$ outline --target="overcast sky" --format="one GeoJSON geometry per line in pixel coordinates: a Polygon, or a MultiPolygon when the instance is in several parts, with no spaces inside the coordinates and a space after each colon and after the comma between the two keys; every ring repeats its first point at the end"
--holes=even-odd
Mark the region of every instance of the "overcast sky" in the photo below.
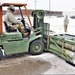
{"type": "MultiPolygon", "coordinates": [[[[55,11],[65,11],[72,10],[70,11],[75,10],[75,0],[40,0],[36,0],[36,9],[41,9],[55,11]],[[50,3],[48,2],[50,1],[50,3]]],[[[11,3],[9,2],[16,3],[26,3],[27,4],[27,8],[30,9],[35,9],[35,0],[0,0],[1,5],[3,3],[11,3]]]]}

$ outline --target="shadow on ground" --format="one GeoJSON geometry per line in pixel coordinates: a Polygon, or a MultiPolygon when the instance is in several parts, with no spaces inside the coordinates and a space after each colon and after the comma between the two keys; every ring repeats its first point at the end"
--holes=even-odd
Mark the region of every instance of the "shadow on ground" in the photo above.
{"type": "Polygon", "coordinates": [[[51,68],[52,64],[49,62],[40,58],[33,58],[26,56],[25,57],[13,58],[11,58],[3,60],[0,61],[0,75],[31,75],[38,74],[42,74],[51,68]]]}

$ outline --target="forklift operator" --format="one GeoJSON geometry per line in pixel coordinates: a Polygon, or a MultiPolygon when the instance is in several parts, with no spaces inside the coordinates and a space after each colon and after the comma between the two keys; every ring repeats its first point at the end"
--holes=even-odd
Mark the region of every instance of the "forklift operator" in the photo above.
{"type": "Polygon", "coordinates": [[[5,14],[4,21],[7,23],[7,25],[12,27],[12,29],[19,29],[20,32],[22,33],[23,37],[26,37],[28,35],[28,32],[25,32],[25,28],[24,26],[20,20],[18,20],[15,18],[13,13],[15,11],[15,7],[13,5],[11,5],[7,8],[7,13],[5,14]],[[12,25],[12,26],[11,25],[12,25]]]}

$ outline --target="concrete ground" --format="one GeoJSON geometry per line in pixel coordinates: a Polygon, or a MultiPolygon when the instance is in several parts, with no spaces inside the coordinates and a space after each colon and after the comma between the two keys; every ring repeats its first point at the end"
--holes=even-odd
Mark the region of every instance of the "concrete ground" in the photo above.
{"type": "Polygon", "coordinates": [[[0,75],[39,75],[54,74],[58,74],[56,75],[61,74],[75,74],[75,67],[70,65],[71,64],[66,63],[65,60],[64,60],[57,56],[51,53],[44,53],[40,55],[36,55],[34,56],[26,54],[27,55],[20,56],[14,57],[16,56],[12,57],[9,57],[0,61],[0,75]]]}

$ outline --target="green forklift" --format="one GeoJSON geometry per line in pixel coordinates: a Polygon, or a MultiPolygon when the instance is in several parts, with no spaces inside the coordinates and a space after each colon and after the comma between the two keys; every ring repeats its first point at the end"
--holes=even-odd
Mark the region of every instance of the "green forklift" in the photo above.
{"type": "MultiPolygon", "coordinates": [[[[36,25],[36,24],[33,26],[32,25],[28,11],[26,7],[27,4],[22,4],[8,3],[3,3],[0,7],[0,58],[4,57],[3,56],[3,54],[8,55],[22,53],[29,52],[31,54],[39,54],[43,52],[44,48],[44,44],[42,38],[42,28],[43,27],[39,26],[43,24],[43,19],[44,13],[43,12],[45,11],[38,10],[40,11],[36,11],[36,17],[38,17],[39,19],[39,24],[36,25]],[[15,7],[16,9],[16,7],[19,8],[19,10],[21,18],[18,19],[22,20],[23,23],[27,31],[28,33],[29,31],[29,35],[25,38],[23,38],[21,32],[20,32],[17,30],[13,29],[13,30],[9,27],[8,26],[6,23],[7,22],[2,21],[2,9],[3,7],[7,7],[11,5],[14,5],[15,7]],[[24,6],[25,10],[25,16],[28,18],[29,24],[26,22],[24,17],[23,16],[21,7],[22,9],[24,6]],[[2,25],[3,23],[5,27],[5,31],[3,31],[2,25]],[[4,53],[2,53],[2,51],[4,48],[4,53]],[[41,22],[40,20],[41,18],[41,22]]],[[[35,19],[35,17],[34,14],[35,16],[34,11],[32,15],[34,16],[35,19]]],[[[36,20],[34,19],[35,23],[36,23],[36,20]]]]}
{"type": "Polygon", "coordinates": [[[33,10],[31,14],[31,15],[33,18],[33,26],[31,22],[29,13],[26,7],[28,5],[26,4],[7,3],[2,3],[4,4],[0,5],[0,59],[5,56],[10,55],[22,53],[27,53],[27,52],[33,55],[37,55],[43,53],[44,51],[46,52],[50,52],[55,54],[66,60],[67,62],[73,65],[75,65],[75,37],[74,35],[66,34],[58,34],[51,30],[50,29],[50,24],[48,23],[44,23],[44,14],[45,16],[44,10],[33,10]],[[20,9],[19,10],[21,18],[19,18],[22,22],[26,29],[29,34],[26,38],[23,38],[21,32],[20,32],[17,30],[13,30],[7,26],[9,25],[6,24],[6,22],[2,21],[3,7],[8,7],[10,5],[14,5],[15,7],[16,9],[16,7],[20,9]],[[22,11],[23,6],[25,9],[25,17],[22,11]],[[29,22],[28,24],[25,20],[26,15],[27,17],[29,22]],[[5,27],[5,31],[3,31],[3,23],[5,27]]]}

